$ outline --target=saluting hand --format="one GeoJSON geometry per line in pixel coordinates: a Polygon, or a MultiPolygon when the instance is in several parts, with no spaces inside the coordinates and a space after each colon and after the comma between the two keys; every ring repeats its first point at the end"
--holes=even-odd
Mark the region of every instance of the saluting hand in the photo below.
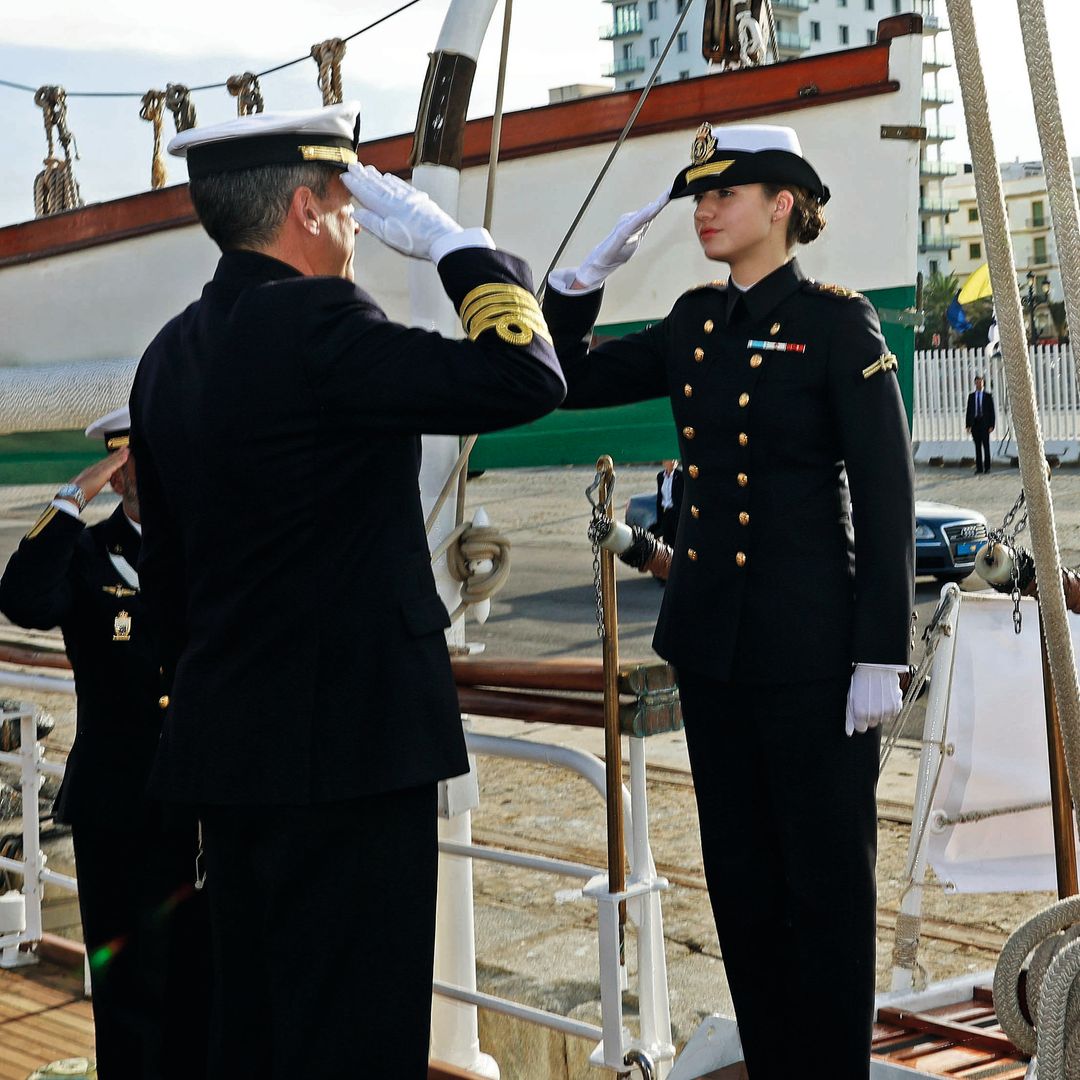
{"type": "Polygon", "coordinates": [[[609,236],[593,249],[574,273],[574,287],[594,288],[603,282],[610,273],[628,261],[636,251],[653,220],[670,200],[670,189],[666,189],[657,199],[639,210],[630,212],[621,216],[609,236]]]}
{"type": "Polygon", "coordinates": [[[341,176],[342,182],[360,205],[353,213],[353,218],[360,226],[397,251],[416,258],[432,258],[432,244],[446,237],[463,232],[463,228],[427,195],[393,174],[384,174],[374,167],[352,164],[341,176]]]}
{"type": "MultiPolygon", "coordinates": [[[[90,465],[76,476],[70,482],[82,490],[87,503],[100,493],[114,475],[128,460],[130,453],[129,448],[122,447],[100,460],[90,465]]],[[[77,505],[74,499],[65,498],[65,500],[77,505]]]]}

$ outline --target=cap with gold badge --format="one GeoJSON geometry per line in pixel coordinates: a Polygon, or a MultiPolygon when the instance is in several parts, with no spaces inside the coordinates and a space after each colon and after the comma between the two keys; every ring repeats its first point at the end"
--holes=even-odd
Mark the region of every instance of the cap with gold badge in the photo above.
{"type": "Polygon", "coordinates": [[[830,199],[830,193],[811,164],[804,158],[797,133],[790,127],[771,125],[735,125],[714,127],[705,122],[696,132],[692,147],[691,164],[679,172],[673,184],[671,194],[675,198],[700,194],[706,191],[754,183],[789,184],[805,188],[823,205],[830,199]]]}
{"type": "Polygon", "coordinates": [[[188,129],[175,136],[168,145],[169,154],[187,159],[189,178],[197,179],[214,174],[273,165],[285,165],[318,162],[345,168],[357,161],[356,149],[360,130],[359,103],[354,101],[327,106],[314,110],[255,113],[213,125],[188,129]]]}
{"type": "Polygon", "coordinates": [[[87,438],[103,438],[106,450],[110,452],[129,446],[131,422],[128,405],[125,405],[108,413],[94,421],[84,430],[87,438]]]}

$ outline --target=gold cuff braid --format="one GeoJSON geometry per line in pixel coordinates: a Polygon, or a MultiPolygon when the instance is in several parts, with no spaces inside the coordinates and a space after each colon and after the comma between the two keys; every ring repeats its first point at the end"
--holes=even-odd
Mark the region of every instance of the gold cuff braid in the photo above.
{"type": "Polygon", "coordinates": [[[523,287],[505,283],[488,283],[476,287],[467,294],[463,301],[459,312],[463,327],[470,341],[475,341],[482,332],[494,328],[501,340],[514,345],[529,345],[536,335],[551,344],[552,339],[536,299],[523,287]]]}

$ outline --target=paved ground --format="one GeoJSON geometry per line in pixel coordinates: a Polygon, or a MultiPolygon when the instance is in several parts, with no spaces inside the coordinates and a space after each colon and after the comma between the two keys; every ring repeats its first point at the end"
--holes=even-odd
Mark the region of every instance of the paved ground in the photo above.
{"type": "MultiPolygon", "coordinates": [[[[468,639],[485,643],[490,655],[521,657],[598,656],[590,553],[585,536],[589,513],[583,492],[592,472],[578,468],[487,473],[469,483],[468,505],[482,505],[513,542],[513,571],[485,626],[469,625],[468,639]]],[[[598,1018],[594,907],[576,893],[576,882],[478,862],[475,873],[479,981],[482,988],[594,1021],[598,1018]]],[[[688,1038],[704,1014],[731,1009],[700,870],[696,822],[682,736],[676,733],[650,741],[650,815],[655,859],[673,886],[663,899],[673,1021],[679,1043],[688,1038]]],[[[481,806],[474,816],[475,837],[483,843],[566,856],[599,866],[604,862],[603,807],[593,790],[580,780],[551,768],[486,757],[480,761],[481,806]]],[[[1047,895],[955,897],[928,891],[920,959],[931,979],[991,968],[1007,931],[1050,899],[1047,895]]],[[[881,786],[883,813],[880,828],[879,987],[887,987],[895,916],[903,886],[917,748],[910,743],[895,753],[881,786]]],[[[482,1037],[498,1051],[505,1080],[586,1077],[582,1049],[484,1015],[482,1037]]],[[[919,469],[918,496],[982,510],[994,525],[1012,505],[1020,488],[1015,468],[976,478],[966,469],[919,469]]],[[[622,656],[646,657],[663,590],[651,580],[620,566],[618,577],[622,656]]],[[[0,488],[0,559],[5,560],[50,493],[46,488],[0,488]]],[[[1080,563],[1080,470],[1063,469],[1053,479],[1058,529],[1065,562],[1080,563]]],[[[491,733],[562,742],[599,753],[603,749],[595,732],[483,719],[476,727],[491,733]]],[[[621,507],[629,495],[653,489],[656,466],[621,470],[615,502],[621,507]]],[[[917,583],[920,620],[925,626],[940,588],[929,580],[917,583]]],[[[70,734],[70,706],[56,698],[49,703],[62,722],[54,742],[59,749],[70,734]]],[[[91,507],[95,515],[107,513],[115,503],[104,501],[91,507]]],[[[636,960],[631,940],[629,958],[632,972],[636,960]]]]}

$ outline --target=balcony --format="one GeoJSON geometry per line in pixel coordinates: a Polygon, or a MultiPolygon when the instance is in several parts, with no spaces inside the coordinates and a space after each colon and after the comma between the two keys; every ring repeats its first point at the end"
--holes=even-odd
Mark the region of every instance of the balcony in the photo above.
{"type": "Polygon", "coordinates": [[[953,103],[954,97],[950,92],[938,89],[934,89],[924,88],[922,92],[922,102],[924,106],[937,107],[953,103]]]}
{"type": "Polygon", "coordinates": [[[640,34],[642,30],[640,16],[636,10],[628,17],[621,17],[612,25],[600,27],[599,35],[602,40],[610,40],[620,37],[640,34]]]}
{"type": "Polygon", "coordinates": [[[924,141],[938,143],[949,140],[953,140],[956,136],[954,127],[945,125],[928,125],[926,129],[926,137],[924,141]]]}
{"type": "Polygon", "coordinates": [[[1036,230],[1050,230],[1050,220],[1047,216],[1025,219],[1025,228],[1036,230]]]}
{"type": "Polygon", "coordinates": [[[780,31],[776,36],[778,50],[785,52],[792,52],[799,53],[804,52],[810,48],[811,40],[809,35],[780,31]]]}
{"type": "Polygon", "coordinates": [[[926,234],[919,237],[919,252],[923,254],[931,252],[947,252],[958,248],[962,245],[959,240],[939,234],[926,234]]]}
{"type": "Polygon", "coordinates": [[[947,199],[929,199],[925,198],[920,200],[919,209],[921,214],[928,216],[937,216],[959,212],[960,206],[958,201],[947,199]]]}
{"type": "Polygon", "coordinates": [[[930,55],[924,54],[922,64],[924,72],[929,71],[938,71],[952,66],[952,62],[937,55],[930,55]]]}
{"type": "Polygon", "coordinates": [[[782,13],[797,13],[809,11],[810,0],[773,0],[772,7],[775,12],[782,13]]]}
{"type": "Polygon", "coordinates": [[[644,72],[646,65],[645,57],[632,57],[628,58],[621,58],[615,61],[603,71],[603,77],[618,77],[629,74],[644,72]]]}
{"type": "Polygon", "coordinates": [[[955,175],[959,169],[955,162],[921,159],[920,162],[920,177],[942,177],[955,175]]]}
{"type": "Polygon", "coordinates": [[[924,34],[930,33],[934,34],[948,30],[938,15],[927,15],[923,14],[923,26],[924,34]]]}

